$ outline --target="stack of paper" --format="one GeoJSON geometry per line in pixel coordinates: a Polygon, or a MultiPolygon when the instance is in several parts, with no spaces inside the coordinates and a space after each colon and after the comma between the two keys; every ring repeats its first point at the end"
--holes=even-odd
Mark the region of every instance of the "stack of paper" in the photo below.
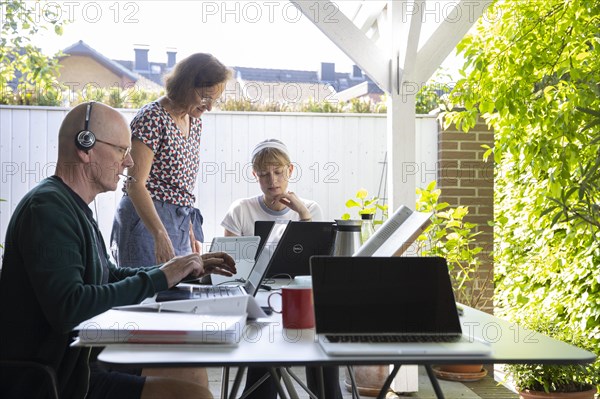
{"type": "Polygon", "coordinates": [[[89,346],[126,343],[171,344],[184,344],[191,343],[198,344],[235,345],[239,342],[246,324],[246,313],[234,315],[202,314],[188,313],[164,310],[159,311],[146,308],[134,309],[112,309],[82,323],[74,329],[79,332],[77,345],[89,346]]]}

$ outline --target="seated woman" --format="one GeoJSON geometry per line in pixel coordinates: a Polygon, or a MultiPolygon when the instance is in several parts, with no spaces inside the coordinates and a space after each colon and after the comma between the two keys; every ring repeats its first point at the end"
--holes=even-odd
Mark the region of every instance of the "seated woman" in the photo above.
{"type": "MultiPolygon", "coordinates": [[[[254,222],[258,220],[274,221],[280,219],[299,221],[323,220],[321,208],[316,202],[301,198],[293,192],[288,191],[288,185],[293,169],[288,150],[284,143],[276,139],[267,139],[257,144],[252,152],[252,159],[253,175],[257,178],[263,195],[235,200],[221,223],[225,236],[239,236],[254,235],[254,222]]],[[[342,398],[339,382],[339,367],[323,367],[326,398],[338,399],[342,398]]],[[[276,387],[270,377],[246,397],[253,399],[275,399],[277,395],[276,387]]],[[[265,368],[252,367],[248,369],[244,391],[247,391],[269,371],[265,368]]],[[[308,386],[313,392],[317,392],[317,367],[306,367],[306,374],[308,386]]]]}
{"type": "Polygon", "coordinates": [[[225,229],[225,236],[239,236],[254,235],[254,221],[261,220],[274,221],[278,219],[308,221],[322,219],[322,211],[318,204],[313,201],[299,198],[295,193],[287,191],[289,179],[294,167],[291,163],[286,145],[277,139],[268,139],[257,144],[252,153],[253,174],[257,179],[263,194],[254,197],[239,199],[232,204],[221,224],[225,229]]]}

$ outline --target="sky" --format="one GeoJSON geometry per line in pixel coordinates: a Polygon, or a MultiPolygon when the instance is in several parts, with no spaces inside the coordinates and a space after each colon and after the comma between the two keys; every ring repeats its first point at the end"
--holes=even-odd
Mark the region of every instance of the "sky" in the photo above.
{"type": "MultiPolygon", "coordinates": [[[[103,1],[51,1],[37,5],[33,2],[28,2],[31,14],[41,21],[49,19],[47,11],[58,12],[68,22],[61,37],[48,32],[35,38],[34,43],[42,48],[43,52],[50,55],[66,48],[80,40],[111,59],[134,60],[134,47],[141,45],[149,49],[149,61],[166,62],[166,50],[175,48],[178,60],[196,52],[210,52],[228,66],[305,70],[319,70],[321,62],[335,62],[337,72],[350,72],[354,63],[316,27],[288,1],[280,0],[251,1],[245,0],[195,1],[191,0],[177,1],[155,0],[131,1],[103,1]]],[[[340,11],[335,1],[329,11],[333,16],[340,11]]],[[[451,56],[447,63],[451,69],[455,69],[456,57],[451,56]]]]}

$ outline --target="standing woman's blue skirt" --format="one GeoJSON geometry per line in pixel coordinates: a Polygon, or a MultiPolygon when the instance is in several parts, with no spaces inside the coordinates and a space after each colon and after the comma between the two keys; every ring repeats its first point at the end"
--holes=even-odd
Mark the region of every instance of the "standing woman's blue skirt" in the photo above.
{"type": "MultiPolygon", "coordinates": [[[[154,239],[138,215],[129,197],[124,195],[119,203],[113,223],[111,235],[111,252],[118,266],[123,267],[139,267],[156,265],[154,239]]],[[[157,212],[170,237],[176,256],[192,253],[188,230],[191,222],[196,240],[203,242],[204,238],[202,227],[203,218],[198,208],[179,206],[157,201],[153,201],[157,212]]]]}

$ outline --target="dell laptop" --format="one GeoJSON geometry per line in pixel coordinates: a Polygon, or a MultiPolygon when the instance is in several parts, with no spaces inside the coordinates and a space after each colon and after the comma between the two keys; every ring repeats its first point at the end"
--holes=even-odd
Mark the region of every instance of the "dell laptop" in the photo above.
{"type": "MultiPolygon", "coordinates": [[[[334,235],[333,226],[333,222],[312,222],[290,221],[287,228],[278,245],[271,264],[267,273],[267,277],[285,277],[308,276],[310,272],[309,260],[311,256],[318,255],[331,255],[334,235]]],[[[260,236],[263,243],[266,241],[266,238],[275,222],[271,221],[255,221],[255,235],[260,236]]]]}

